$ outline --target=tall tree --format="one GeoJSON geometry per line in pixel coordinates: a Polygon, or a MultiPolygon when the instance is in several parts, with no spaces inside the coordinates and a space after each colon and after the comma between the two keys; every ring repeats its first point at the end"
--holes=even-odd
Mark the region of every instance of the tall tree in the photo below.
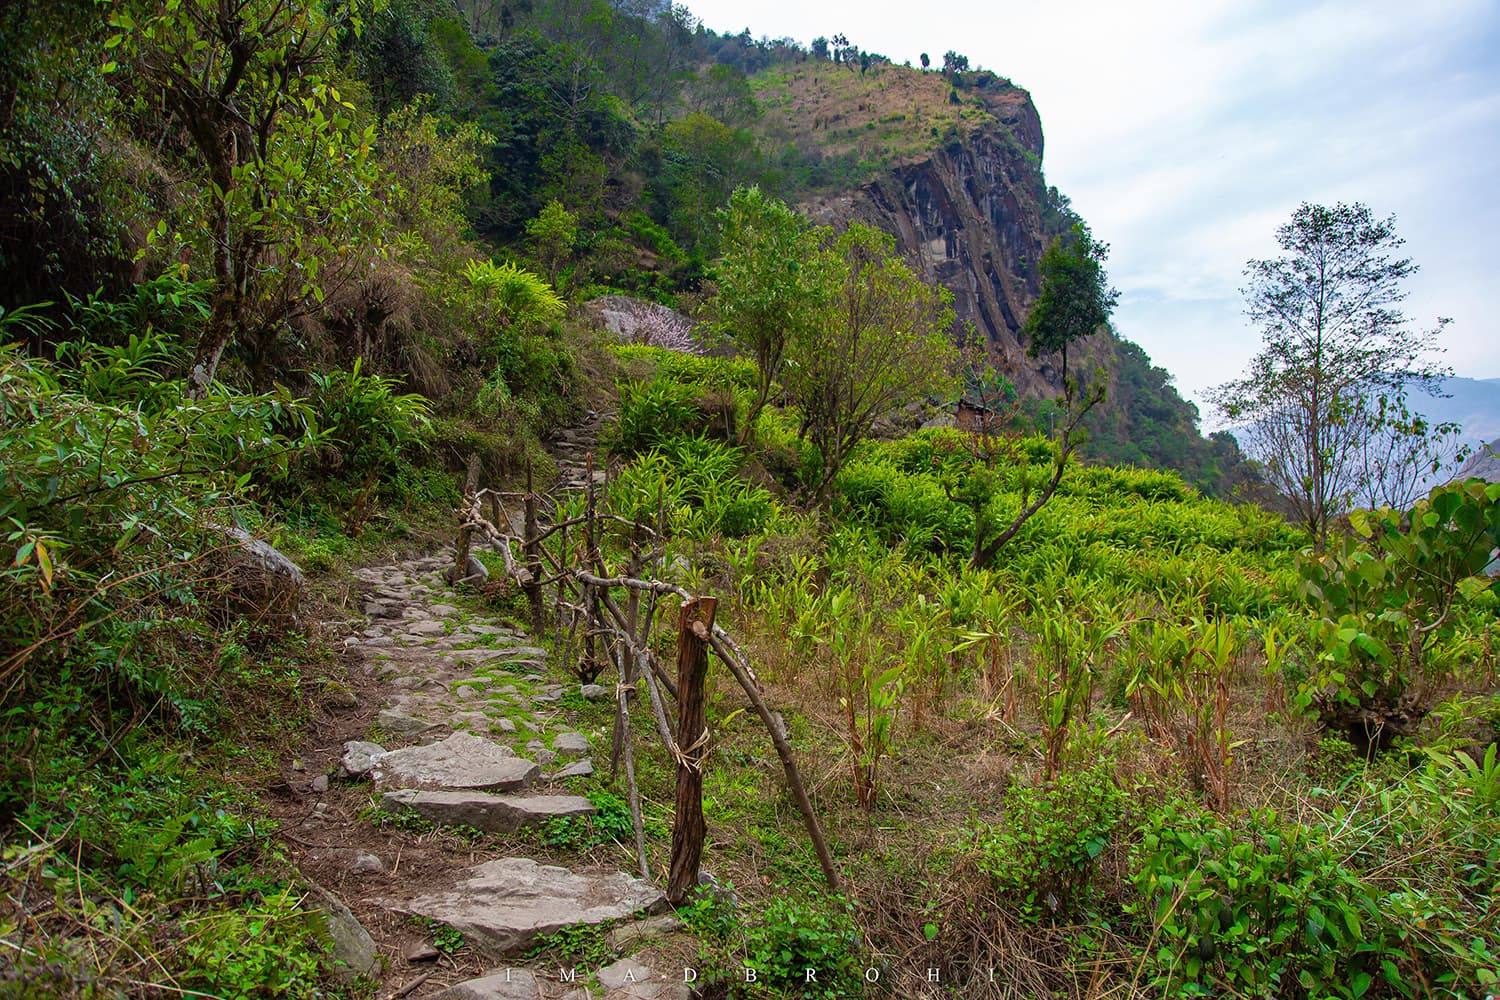
{"type": "Polygon", "coordinates": [[[237,337],[266,337],[295,312],[323,298],[330,273],[356,274],[350,258],[371,254],[376,163],[372,154],[375,130],[356,126],[353,105],[343,100],[332,79],[340,34],[361,27],[352,3],[293,4],[278,0],[143,0],[121,5],[111,17],[121,49],[129,55],[152,100],[159,100],[186,134],[204,179],[201,227],[206,234],[214,288],[211,310],[188,375],[189,392],[201,398],[214,378],[225,348],[237,337]]]}
{"type": "Polygon", "coordinates": [[[1057,491],[1076,450],[1085,441],[1084,417],[1105,398],[1105,385],[1101,372],[1087,386],[1068,372],[1068,349],[1071,344],[1094,334],[1109,318],[1119,294],[1109,287],[1103,265],[1110,247],[1094,240],[1088,226],[1078,221],[1069,240],[1057,239],[1044,253],[1040,266],[1042,290],[1022,329],[1029,340],[1028,353],[1034,358],[1045,352],[1058,352],[1063,380],[1061,423],[1052,440],[1052,470],[1034,498],[1023,494],[1021,509],[992,537],[985,538],[991,527],[977,517],[975,553],[972,562],[977,567],[987,563],[1057,491]]]}
{"type": "Polygon", "coordinates": [[[950,338],[953,315],[950,292],[926,282],[896,255],[893,237],[867,225],[855,224],[836,237],[827,229],[819,230],[828,247],[819,270],[821,308],[814,309],[808,322],[797,325],[788,343],[784,382],[789,396],[802,413],[802,435],[818,447],[824,467],[814,498],[825,500],[838,472],[855,445],[866,437],[877,419],[909,403],[950,392],[956,349],[950,338]]]}
{"type": "Polygon", "coordinates": [[[718,269],[720,331],[757,363],[758,378],[755,397],[741,424],[740,442],[746,441],[781,375],[788,345],[800,327],[812,323],[826,294],[825,267],[827,261],[819,249],[817,232],[797,212],[753,187],[734,190],[727,208],[720,211],[721,241],[725,253],[718,269]]]}
{"type": "Polygon", "coordinates": [[[1415,330],[1398,306],[1408,295],[1401,285],[1418,267],[1398,252],[1405,242],[1396,233],[1394,216],[1378,220],[1364,204],[1325,206],[1303,203],[1276,234],[1283,256],[1249,262],[1245,268],[1247,316],[1263,330],[1263,346],[1244,377],[1219,386],[1211,397],[1229,421],[1244,425],[1247,450],[1263,464],[1269,482],[1286,496],[1320,548],[1326,540],[1330,518],[1358,496],[1366,449],[1373,434],[1426,434],[1426,426],[1408,422],[1404,431],[1397,419],[1411,390],[1435,391],[1447,370],[1430,361],[1445,319],[1429,330],[1415,330]]]}

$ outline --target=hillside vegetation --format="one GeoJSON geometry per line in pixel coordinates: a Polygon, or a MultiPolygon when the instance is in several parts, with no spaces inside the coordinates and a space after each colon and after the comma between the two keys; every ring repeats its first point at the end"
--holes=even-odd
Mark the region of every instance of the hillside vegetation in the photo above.
{"type": "Polygon", "coordinates": [[[849,160],[851,172],[840,180],[844,187],[873,180],[878,172],[917,159],[938,147],[1005,118],[1009,107],[1030,104],[1024,92],[991,74],[947,75],[878,63],[861,71],[858,67],[811,60],[763,71],[749,81],[762,115],[755,128],[767,145],[795,148],[805,159],[849,160]]]}
{"type": "MultiPolygon", "coordinates": [[[[680,9],[651,4],[323,4],[48,0],[0,8],[0,733],[0,997],[424,997],[494,965],[479,940],[439,921],[375,909],[388,890],[478,861],[518,855],[578,868],[631,869],[637,856],[623,782],[603,767],[565,779],[593,813],[499,834],[392,813],[370,784],[334,764],[346,739],[419,746],[433,727],[399,731],[382,707],[434,678],[392,678],[355,652],[382,640],[369,584],[451,556],[461,504],[477,564],[424,598],[476,641],[504,630],[531,631],[526,657],[484,675],[526,690],[551,721],[596,736],[626,708],[651,875],[662,880],[680,762],[658,743],[649,699],[620,689],[599,635],[575,635],[549,586],[540,629],[513,551],[482,545],[475,486],[528,494],[546,522],[588,526],[583,560],[658,573],[657,622],[675,622],[678,591],[713,596],[794,748],[845,891],[829,887],[743,688],[709,675],[705,863],[719,884],[683,905],[676,953],[708,996],[1016,996],[1475,997],[1500,983],[1500,783],[1496,595],[1483,570],[1500,535],[1500,486],[1475,480],[1438,489],[1406,511],[1350,511],[1322,549],[1272,511],[1230,501],[1240,456],[1231,439],[1197,437],[1193,411],[1133,344],[1097,339],[1119,361],[1082,454],[1118,463],[1070,461],[1076,383],[1059,400],[1019,399],[1005,375],[948,340],[952,303],[869,225],[816,226],[782,204],[909,161],[971,127],[997,131],[1025,93],[985,71],[918,72],[857,49],[714,35],[680,9]],[[324,836],[381,850],[379,874],[338,887],[380,938],[384,956],[356,969],[329,930],[324,836]],[[581,305],[603,293],[632,293],[701,316],[700,326],[653,309],[633,345],[601,329],[581,305]],[[969,388],[997,401],[980,432],[917,425],[969,388]],[[757,260],[732,208],[750,202],[785,227],[757,260]]],[[[568,927],[529,946],[518,966],[604,965],[630,950],[601,927],[568,927]]],[[[1051,237],[1080,221],[1036,173],[1051,237]]],[[[479,720],[528,752],[530,712],[479,720]]]]}

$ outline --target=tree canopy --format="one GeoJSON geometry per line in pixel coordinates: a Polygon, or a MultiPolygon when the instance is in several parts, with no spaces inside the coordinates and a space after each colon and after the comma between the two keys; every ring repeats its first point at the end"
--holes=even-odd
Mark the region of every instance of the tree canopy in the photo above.
{"type": "Polygon", "coordinates": [[[1374,435],[1401,431],[1391,416],[1403,412],[1406,395],[1413,389],[1431,391],[1447,371],[1431,361],[1445,318],[1428,330],[1415,329],[1398,306],[1407,296],[1402,284],[1418,267],[1399,252],[1405,242],[1396,233],[1394,215],[1378,220],[1363,203],[1326,206],[1303,203],[1276,233],[1282,256],[1247,262],[1246,315],[1263,330],[1263,346],[1243,377],[1216,388],[1213,399],[1228,420],[1244,426],[1248,451],[1263,464],[1270,483],[1288,497],[1301,521],[1321,544],[1332,515],[1347,507],[1358,492],[1365,465],[1360,459],[1374,435]]]}

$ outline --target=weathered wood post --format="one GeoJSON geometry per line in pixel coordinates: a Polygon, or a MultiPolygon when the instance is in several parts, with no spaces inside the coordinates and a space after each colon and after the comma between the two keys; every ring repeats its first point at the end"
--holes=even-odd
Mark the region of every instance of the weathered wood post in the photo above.
{"type": "Polygon", "coordinates": [[[529,600],[533,634],[541,638],[545,629],[545,619],[542,586],[543,574],[540,551],[537,497],[533,488],[532,463],[528,457],[526,468],[526,491],[524,501],[525,534],[524,547],[524,557],[530,578],[523,587],[529,600]]]}
{"type": "Polygon", "coordinates": [[[451,573],[451,582],[455,584],[469,577],[468,565],[470,558],[471,541],[473,529],[469,526],[477,513],[478,505],[476,499],[481,471],[480,457],[477,452],[471,452],[467,461],[466,476],[459,514],[460,526],[456,548],[455,563],[451,573]]]}
{"type": "Polygon", "coordinates": [[[667,898],[673,905],[683,904],[699,883],[699,868],[706,830],[702,808],[703,764],[708,748],[708,730],[706,724],[705,682],[717,600],[711,597],[697,597],[685,601],[680,610],[677,654],[678,664],[678,729],[676,742],[677,782],[670,868],[667,898]]]}

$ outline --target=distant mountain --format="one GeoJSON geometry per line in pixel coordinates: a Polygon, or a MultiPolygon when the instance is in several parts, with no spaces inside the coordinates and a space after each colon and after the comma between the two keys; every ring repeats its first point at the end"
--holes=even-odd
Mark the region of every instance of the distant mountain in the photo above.
{"type": "Polygon", "coordinates": [[[1500,438],[1500,379],[1475,379],[1457,377],[1443,380],[1442,389],[1444,397],[1430,397],[1417,394],[1409,401],[1413,409],[1435,422],[1454,421],[1462,427],[1463,439],[1476,446],[1481,442],[1500,438]]]}
{"type": "Polygon", "coordinates": [[[1493,482],[1500,482],[1500,439],[1496,439],[1476,449],[1476,454],[1472,456],[1453,478],[1460,480],[1478,478],[1493,482]]]}

